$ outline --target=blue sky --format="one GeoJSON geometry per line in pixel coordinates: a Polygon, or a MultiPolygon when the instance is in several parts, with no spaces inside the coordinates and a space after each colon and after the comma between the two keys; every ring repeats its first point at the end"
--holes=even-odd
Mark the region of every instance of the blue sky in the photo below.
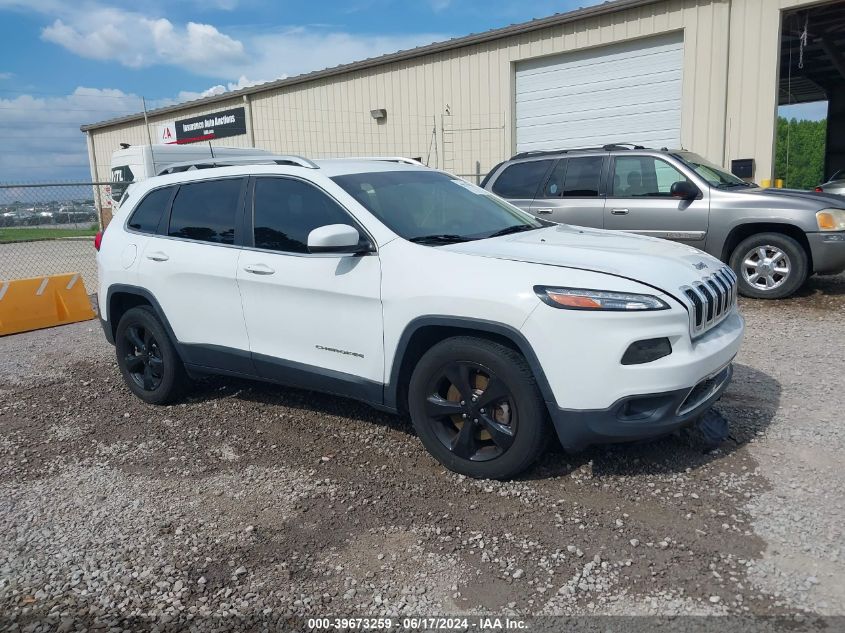
{"type": "MultiPolygon", "coordinates": [[[[415,0],[350,0],[346,2],[327,0],[150,0],[142,3],[101,0],[0,0],[0,182],[38,181],[87,177],[88,172],[84,141],[79,125],[141,110],[140,96],[146,97],[149,107],[171,104],[248,85],[485,30],[598,3],[598,0],[415,0]]],[[[818,111],[804,107],[791,109],[790,116],[820,118],[818,111]]]]}

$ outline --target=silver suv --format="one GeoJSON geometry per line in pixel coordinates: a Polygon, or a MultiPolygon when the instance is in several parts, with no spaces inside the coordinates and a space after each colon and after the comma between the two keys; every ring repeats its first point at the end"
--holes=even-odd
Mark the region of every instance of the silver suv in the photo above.
{"type": "Polygon", "coordinates": [[[729,264],[739,277],[739,292],[748,297],[776,299],[789,296],[799,289],[811,273],[833,274],[845,271],[845,198],[820,192],[759,188],[688,151],[647,148],[619,143],[598,148],[521,153],[491,169],[481,186],[539,217],[559,223],[624,231],[677,241],[699,248],[729,264]]]}

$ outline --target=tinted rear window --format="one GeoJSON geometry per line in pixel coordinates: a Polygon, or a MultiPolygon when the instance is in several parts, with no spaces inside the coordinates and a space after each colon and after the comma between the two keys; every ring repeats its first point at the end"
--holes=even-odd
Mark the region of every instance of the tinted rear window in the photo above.
{"type": "Polygon", "coordinates": [[[599,156],[571,158],[568,161],[563,193],[564,197],[597,197],[599,194],[603,157],[599,156]]]}
{"type": "Polygon", "coordinates": [[[511,164],[499,176],[493,184],[492,191],[498,195],[507,198],[534,198],[538,188],[546,172],[553,161],[548,159],[511,164]]]}
{"type": "Polygon", "coordinates": [[[242,185],[242,179],[226,179],[181,185],[173,203],[168,235],[201,241],[228,244],[233,244],[234,238],[236,216],[239,204],[242,185]]]}
{"type": "Polygon", "coordinates": [[[165,187],[151,192],[143,199],[132,214],[127,225],[131,229],[139,232],[148,233],[155,233],[175,187],[165,187]]]}

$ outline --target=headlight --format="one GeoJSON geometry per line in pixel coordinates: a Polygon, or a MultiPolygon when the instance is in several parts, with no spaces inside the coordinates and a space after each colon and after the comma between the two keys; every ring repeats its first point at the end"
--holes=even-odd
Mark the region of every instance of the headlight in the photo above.
{"type": "Polygon", "coordinates": [[[817,224],[820,231],[841,231],[845,230],[845,209],[824,209],[816,213],[817,224]]]}
{"type": "Polygon", "coordinates": [[[621,311],[649,311],[670,309],[667,303],[656,297],[650,295],[575,288],[536,286],[534,289],[540,299],[549,305],[557,308],[577,310],[621,311]]]}

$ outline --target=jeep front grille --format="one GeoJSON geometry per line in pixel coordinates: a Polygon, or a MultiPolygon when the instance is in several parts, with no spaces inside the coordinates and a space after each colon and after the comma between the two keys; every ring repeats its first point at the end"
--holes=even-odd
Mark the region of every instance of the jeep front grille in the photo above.
{"type": "Polygon", "coordinates": [[[723,267],[710,276],[680,289],[687,301],[690,318],[690,332],[693,338],[700,336],[714,327],[726,318],[735,306],[737,299],[737,278],[734,272],[728,267],[723,267]]]}

